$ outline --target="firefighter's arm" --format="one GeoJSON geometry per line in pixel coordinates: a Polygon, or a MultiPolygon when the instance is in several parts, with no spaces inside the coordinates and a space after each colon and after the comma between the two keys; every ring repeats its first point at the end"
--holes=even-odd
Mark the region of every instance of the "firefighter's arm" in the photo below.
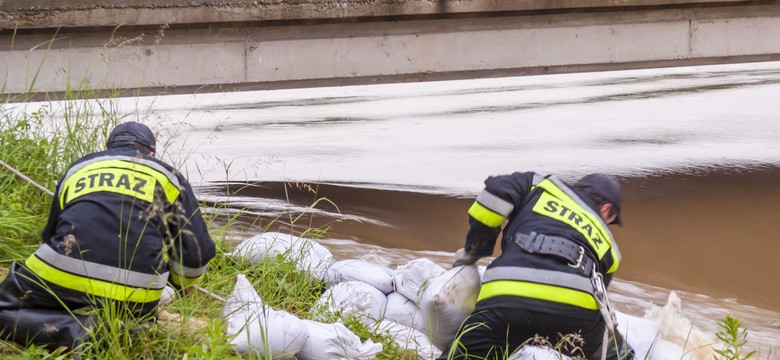
{"type": "Polygon", "coordinates": [[[485,181],[485,188],[479,194],[468,212],[469,216],[469,227],[464,248],[454,265],[473,263],[483,256],[491,256],[502,225],[507,218],[521,203],[531,189],[534,173],[528,172],[502,176],[490,177],[485,181]]]}
{"type": "Polygon", "coordinates": [[[62,184],[64,179],[60,179],[58,183],[57,188],[54,195],[52,199],[49,215],[47,222],[42,232],[42,241],[45,243],[55,235],[57,223],[62,210],[59,205],[60,191],[60,184],[62,184]]]}
{"type": "Polygon", "coordinates": [[[180,178],[183,190],[179,200],[175,203],[176,220],[169,223],[171,233],[174,237],[169,250],[169,265],[170,275],[169,280],[172,286],[188,293],[198,283],[205,273],[208,264],[215,254],[215,245],[208,232],[207,226],[199,209],[198,203],[188,182],[180,178]]]}
{"type": "Polygon", "coordinates": [[[456,259],[452,266],[454,267],[473,264],[482,257],[491,255],[497,238],[500,232],[500,227],[490,227],[486,226],[470,216],[469,220],[470,227],[466,237],[466,242],[464,248],[460,249],[456,252],[456,259]]]}

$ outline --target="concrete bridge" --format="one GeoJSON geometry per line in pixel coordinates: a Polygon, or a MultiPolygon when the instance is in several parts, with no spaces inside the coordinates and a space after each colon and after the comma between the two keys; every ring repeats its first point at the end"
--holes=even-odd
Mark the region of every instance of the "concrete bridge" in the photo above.
{"type": "Polygon", "coordinates": [[[0,81],[4,93],[56,93],[74,89],[99,89],[122,90],[124,94],[148,94],[217,91],[519,75],[774,60],[780,59],[780,1],[712,0],[161,0],[0,0],[0,81]]]}

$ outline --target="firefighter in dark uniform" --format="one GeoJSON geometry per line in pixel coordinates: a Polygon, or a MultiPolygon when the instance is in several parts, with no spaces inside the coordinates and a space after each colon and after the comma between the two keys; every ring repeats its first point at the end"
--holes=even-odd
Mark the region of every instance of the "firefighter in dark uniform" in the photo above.
{"type": "Polygon", "coordinates": [[[554,176],[543,176],[530,172],[509,175],[490,177],[485,181],[485,187],[469,210],[470,226],[464,248],[458,251],[454,266],[472,264],[482,257],[491,255],[504,221],[508,221],[504,229],[501,245],[502,252],[486,269],[475,310],[464,323],[455,341],[457,348],[454,359],[504,359],[535,336],[545,337],[553,345],[559,343],[564,335],[579,334],[584,343],[565,351],[568,355],[596,359],[633,359],[633,351],[614,329],[614,317],[608,306],[605,290],[620,262],[620,253],[607,224],[620,224],[621,190],[616,178],[602,174],[589,174],[570,187],[554,176]],[[607,335],[607,346],[602,346],[607,335]]]}
{"type": "Polygon", "coordinates": [[[171,166],[155,158],[155,137],[147,126],[134,122],[126,122],[117,126],[108,137],[107,150],[85,156],[72,164],[58,183],[49,218],[42,235],[43,243],[25,262],[13,264],[7,277],[0,285],[0,337],[26,345],[31,344],[42,345],[52,349],[62,346],[70,348],[87,338],[87,328],[93,325],[96,317],[74,314],[73,310],[86,307],[114,306],[124,315],[138,318],[151,317],[166,285],[188,292],[204,274],[208,264],[215,254],[215,245],[209,234],[192,189],[185,177],[171,166]]]}

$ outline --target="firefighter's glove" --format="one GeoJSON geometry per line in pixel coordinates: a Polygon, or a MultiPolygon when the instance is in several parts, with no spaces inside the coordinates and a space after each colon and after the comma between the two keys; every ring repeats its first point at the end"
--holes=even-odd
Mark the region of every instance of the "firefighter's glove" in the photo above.
{"type": "Polygon", "coordinates": [[[453,269],[455,267],[466,265],[471,265],[481,258],[471,253],[467,253],[465,249],[461,248],[461,249],[457,250],[455,254],[456,258],[452,265],[453,269]]]}

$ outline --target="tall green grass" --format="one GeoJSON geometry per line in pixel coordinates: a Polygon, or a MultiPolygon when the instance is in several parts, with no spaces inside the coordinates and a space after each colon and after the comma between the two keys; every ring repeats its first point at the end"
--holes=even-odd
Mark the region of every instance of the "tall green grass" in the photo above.
{"type": "MultiPolygon", "coordinates": [[[[84,155],[102,147],[108,133],[119,121],[114,100],[97,98],[97,93],[82,92],[65,92],[64,101],[16,102],[20,97],[0,94],[0,161],[19,171],[40,185],[53,191],[58,179],[69,164],[84,155]]],[[[0,168],[0,238],[3,243],[0,247],[0,259],[5,262],[22,258],[29,252],[29,247],[39,243],[39,232],[43,227],[51,201],[50,196],[4,168],[0,168]]]]}
{"type": "MultiPolygon", "coordinates": [[[[222,303],[200,292],[196,292],[173,301],[160,316],[159,321],[152,325],[147,324],[148,318],[129,319],[121,315],[122,311],[111,306],[77,311],[97,316],[97,325],[90,330],[93,339],[66,353],[61,349],[51,352],[36,346],[24,348],[0,341],[0,358],[21,359],[101,358],[122,359],[219,359],[242,358],[231,352],[220,317],[222,303]]],[[[89,153],[102,150],[109,132],[120,120],[115,98],[101,98],[82,91],[67,94],[61,101],[17,102],[20,97],[3,96],[0,111],[0,160],[47,189],[54,190],[61,175],[72,162],[89,153]]],[[[241,211],[221,212],[217,209],[205,215],[218,246],[218,253],[201,284],[207,291],[225,296],[232,290],[237,274],[244,273],[255,285],[260,295],[272,307],[290,312],[302,318],[337,320],[338,316],[312,310],[326,286],[312,279],[310,274],[296,270],[296,262],[278,258],[251,266],[234,261],[223,255],[232,250],[231,232],[241,211]]],[[[26,259],[40,244],[40,232],[46,221],[52,199],[50,195],[7,170],[0,168],[0,259],[0,273],[4,278],[11,261],[26,259]]],[[[346,323],[365,339],[371,338],[385,344],[384,359],[414,359],[413,354],[398,347],[391,339],[371,333],[361,322],[344,319],[346,323]]],[[[291,215],[281,223],[292,228],[304,227],[308,224],[304,215],[291,215]]],[[[327,228],[307,228],[305,236],[322,236],[327,228]]],[[[318,203],[328,199],[315,199],[311,209],[318,203]]],[[[272,225],[273,221],[258,227],[266,229],[272,225]]]]}

